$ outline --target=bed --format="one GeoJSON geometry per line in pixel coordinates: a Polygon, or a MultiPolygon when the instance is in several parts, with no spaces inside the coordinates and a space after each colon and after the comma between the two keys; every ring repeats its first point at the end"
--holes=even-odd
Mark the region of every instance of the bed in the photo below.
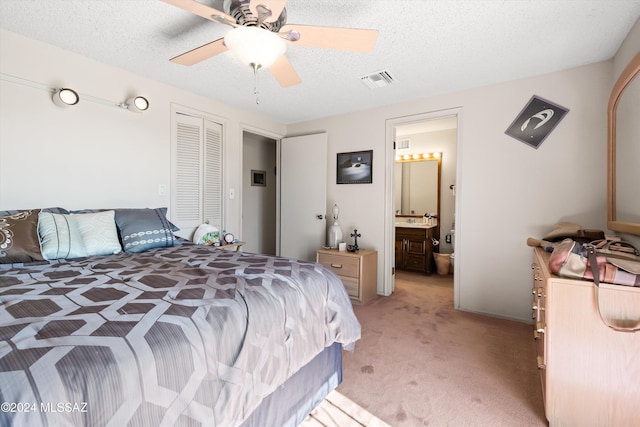
{"type": "MultiPolygon", "coordinates": [[[[0,425],[25,426],[154,426],[158,425],[203,426],[296,426],[341,380],[341,350],[352,350],[361,333],[343,284],[334,274],[317,263],[239,252],[224,251],[179,240],[160,237],[161,245],[117,253],[0,264],[0,425]]],[[[125,229],[115,220],[121,246],[125,229]]],[[[42,232],[37,237],[42,248],[42,232]]]]}

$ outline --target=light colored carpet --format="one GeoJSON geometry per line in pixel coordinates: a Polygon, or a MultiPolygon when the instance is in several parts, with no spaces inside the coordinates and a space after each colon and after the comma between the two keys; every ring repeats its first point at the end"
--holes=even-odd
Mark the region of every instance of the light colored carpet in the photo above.
{"type": "Polygon", "coordinates": [[[365,306],[354,306],[355,312],[362,325],[362,339],[356,344],[355,353],[343,352],[343,381],[338,391],[390,425],[395,427],[428,426],[546,426],[541,389],[531,325],[459,311],[453,308],[453,276],[429,276],[400,272],[396,276],[396,290],[391,297],[380,297],[365,306]]]}

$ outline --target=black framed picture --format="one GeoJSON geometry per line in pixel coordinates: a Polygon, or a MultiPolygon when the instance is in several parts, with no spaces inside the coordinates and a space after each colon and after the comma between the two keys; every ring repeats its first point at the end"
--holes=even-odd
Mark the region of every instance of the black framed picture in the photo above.
{"type": "Polygon", "coordinates": [[[361,184],[372,183],[372,162],[373,150],[367,150],[369,151],[364,151],[341,153],[337,153],[337,184],[361,184]]]}
{"type": "Polygon", "coordinates": [[[251,170],[251,185],[254,186],[266,186],[266,171],[258,170],[251,170]]]}
{"type": "Polygon", "coordinates": [[[504,133],[532,147],[537,149],[567,113],[570,110],[544,99],[534,95],[504,133]]]}

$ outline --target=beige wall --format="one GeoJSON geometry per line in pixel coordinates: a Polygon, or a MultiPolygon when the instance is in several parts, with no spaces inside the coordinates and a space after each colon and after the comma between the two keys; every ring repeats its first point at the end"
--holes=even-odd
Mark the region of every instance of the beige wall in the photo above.
{"type": "MultiPolygon", "coordinates": [[[[613,62],[605,62],[546,75],[402,103],[381,108],[285,126],[258,116],[0,29],[0,173],[0,210],[58,205],[70,208],[100,207],[169,206],[169,194],[158,196],[158,184],[170,185],[170,104],[176,103],[216,115],[223,124],[225,140],[225,227],[230,230],[241,229],[241,144],[243,128],[273,136],[329,132],[327,211],[338,202],[345,233],[356,226],[361,233],[360,246],[379,250],[381,260],[388,249],[384,243],[385,211],[387,156],[393,155],[386,141],[386,122],[403,117],[454,108],[460,108],[457,187],[456,304],[462,309],[530,322],[530,249],[524,244],[527,237],[544,235],[557,221],[571,220],[590,228],[605,228],[606,174],[606,123],[605,108],[613,78],[613,62]],[[534,93],[568,108],[570,112],[537,151],[505,135],[504,131],[534,93]],[[88,101],[68,110],[57,108],[43,90],[4,80],[8,75],[54,87],[68,86],[86,95],[119,102],[135,92],[150,98],[150,112],[138,114],[88,101]],[[373,184],[336,186],[335,153],[373,149],[373,184]],[[236,199],[228,200],[229,188],[236,189],[236,199]]],[[[378,288],[383,289],[383,262],[379,262],[378,288]]]]}
{"type": "Polygon", "coordinates": [[[613,71],[612,84],[617,78],[631,60],[640,50],[640,20],[639,18],[626,37],[613,59],[613,71]]]}
{"type": "Polygon", "coordinates": [[[329,160],[327,209],[336,202],[341,206],[341,221],[345,231],[357,225],[362,235],[359,246],[379,250],[378,291],[383,291],[383,253],[394,249],[384,241],[385,217],[385,159],[393,153],[386,143],[385,124],[389,119],[461,107],[459,124],[456,238],[456,304],[462,309],[530,322],[531,314],[531,250],[525,243],[528,236],[541,237],[559,221],[575,221],[589,228],[604,228],[606,191],[606,121],[605,108],[610,88],[612,67],[610,61],[551,74],[349,114],[287,126],[289,135],[324,131],[329,133],[329,160]],[[533,149],[503,133],[533,94],[569,108],[569,113],[538,149],[533,149]],[[373,183],[369,185],[335,185],[335,156],[337,152],[363,150],[374,149],[373,183]]]}
{"type": "Polygon", "coordinates": [[[226,105],[93,60],[4,30],[0,30],[0,165],[0,210],[54,206],[62,206],[71,209],[113,207],[149,207],[170,206],[170,109],[172,102],[214,115],[223,125],[224,138],[225,226],[228,230],[240,230],[241,190],[241,151],[242,129],[247,126],[272,134],[284,135],[286,126],[226,105]],[[149,98],[151,108],[142,115],[88,100],[94,98],[120,103],[134,93],[149,98]],[[72,88],[81,94],[81,102],[74,107],[61,108],[53,104],[50,93],[41,86],[72,88]],[[159,196],[158,187],[162,183],[167,189],[164,196],[159,196]],[[236,189],[236,198],[229,199],[229,188],[236,189]]]}

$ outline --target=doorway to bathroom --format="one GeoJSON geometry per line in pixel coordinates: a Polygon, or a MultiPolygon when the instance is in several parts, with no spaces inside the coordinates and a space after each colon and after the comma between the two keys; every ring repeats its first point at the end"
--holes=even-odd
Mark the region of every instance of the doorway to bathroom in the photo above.
{"type": "Polygon", "coordinates": [[[277,154],[277,139],[251,132],[245,130],[243,134],[242,156],[242,234],[246,242],[242,251],[272,255],[277,255],[277,185],[276,176],[277,154]]]}
{"type": "MultiPolygon", "coordinates": [[[[385,295],[390,295],[393,291],[396,265],[395,255],[397,251],[395,232],[395,225],[398,220],[423,222],[425,213],[430,214],[438,226],[432,248],[435,252],[447,254],[447,262],[454,251],[456,200],[458,171],[459,133],[459,123],[462,109],[452,109],[397,118],[387,121],[387,176],[389,184],[386,190],[387,206],[385,240],[386,244],[385,271],[390,277],[385,277],[385,295]],[[426,169],[422,164],[436,159],[440,162],[440,170],[438,175],[427,175],[413,170],[426,169]]],[[[459,267],[459,256],[454,255],[454,263],[450,270],[453,274],[459,267]]],[[[458,295],[456,275],[454,273],[454,296],[458,295]]]]}

